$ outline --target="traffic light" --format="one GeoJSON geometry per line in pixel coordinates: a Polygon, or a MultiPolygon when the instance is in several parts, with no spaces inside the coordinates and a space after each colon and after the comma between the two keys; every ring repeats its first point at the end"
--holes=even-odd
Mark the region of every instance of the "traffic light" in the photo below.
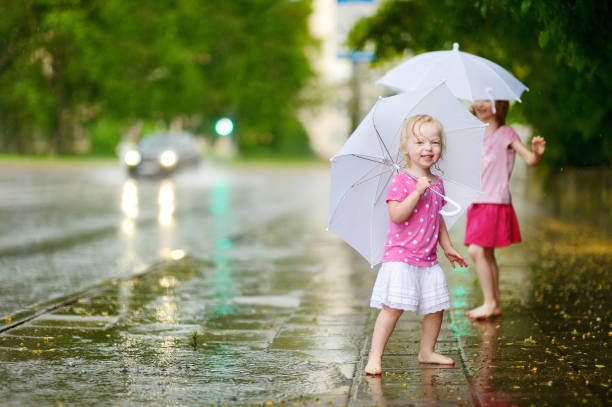
{"type": "Polygon", "coordinates": [[[225,117],[218,120],[215,125],[215,129],[216,133],[220,136],[227,136],[231,134],[233,130],[234,126],[232,120],[226,117],[225,117]]]}

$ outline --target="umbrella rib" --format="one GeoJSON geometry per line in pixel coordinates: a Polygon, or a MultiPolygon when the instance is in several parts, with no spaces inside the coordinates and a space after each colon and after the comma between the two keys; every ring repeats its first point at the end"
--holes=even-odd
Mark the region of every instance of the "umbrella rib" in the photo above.
{"type": "Polygon", "coordinates": [[[476,125],[468,127],[463,127],[449,130],[445,130],[444,133],[446,134],[463,131],[467,130],[478,129],[485,127],[489,126],[488,125],[483,123],[482,125],[476,125]]]}
{"type": "Polygon", "coordinates": [[[394,170],[393,168],[387,168],[386,170],[369,177],[365,179],[360,180],[351,185],[351,188],[358,186],[364,183],[380,176],[384,174],[394,170]]]}
{"type": "MultiPolygon", "coordinates": [[[[370,177],[367,179],[363,179],[358,181],[351,185],[351,187],[349,188],[343,193],[334,210],[330,215],[328,222],[331,223],[331,220],[334,218],[335,214],[340,206],[340,205],[344,200],[345,199],[348,192],[349,191],[355,187],[374,178],[383,174],[388,171],[392,171],[392,168],[389,168],[388,170],[376,175],[375,177],[370,177]]],[[[365,177],[370,170],[368,170],[364,176],[365,177]]]]}
{"type": "Polygon", "coordinates": [[[357,158],[361,158],[362,159],[380,164],[387,164],[384,160],[377,157],[368,156],[359,154],[350,154],[353,156],[357,158]]]}
{"type": "MultiPolygon", "coordinates": [[[[379,194],[371,206],[370,227],[370,264],[373,268],[372,262],[374,255],[374,222],[372,221],[374,208],[375,208],[382,196],[385,191],[391,177],[388,177],[384,183],[384,185],[381,189],[379,194]]],[[[396,170],[393,168],[391,168],[391,171],[396,170]]]]}
{"type": "MultiPolygon", "coordinates": [[[[373,206],[375,206],[379,201],[383,194],[386,190],[386,189],[387,188],[382,188],[381,191],[378,196],[374,202],[373,206]]],[[[390,177],[386,180],[385,185],[385,187],[387,186],[391,177],[390,177]]],[[[391,170],[393,171],[393,167],[391,170]]]]}
{"type": "Polygon", "coordinates": [[[374,244],[373,229],[374,228],[373,215],[375,205],[370,206],[370,218],[369,216],[370,224],[370,231],[369,235],[370,235],[370,255],[369,262],[372,269],[373,267],[374,248],[374,244]]]}
{"type": "Polygon", "coordinates": [[[474,101],[474,97],[472,89],[470,84],[469,77],[467,71],[467,69],[463,61],[462,57],[460,53],[462,51],[457,51],[457,53],[452,55],[459,61],[458,65],[460,66],[463,73],[464,80],[468,85],[467,87],[470,94],[470,99],[468,100],[474,101]]]}
{"type": "MultiPolygon", "coordinates": [[[[425,79],[433,70],[434,72],[435,66],[440,62],[435,63],[431,63],[428,69],[426,73],[425,71],[421,77],[421,81],[419,82],[421,85],[421,87],[424,82],[426,83],[425,79]]],[[[438,61],[443,60],[445,55],[440,55],[440,58],[437,59],[438,61]]],[[[444,52],[449,52],[447,51],[441,51],[444,52]]]]}
{"type": "Polygon", "coordinates": [[[376,103],[373,109],[372,116],[372,121],[373,127],[375,130],[379,142],[384,149],[384,150],[387,154],[388,158],[393,162],[393,158],[382,138],[382,137],[377,127],[374,119],[375,117],[376,111],[378,107],[378,104],[381,99],[379,99],[376,103]]]}
{"type": "MultiPolygon", "coordinates": [[[[519,102],[521,101],[519,96],[517,96],[515,92],[510,87],[497,71],[490,66],[488,64],[484,63],[485,68],[491,72],[498,78],[499,78],[506,88],[506,90],[516,97],[519,102]]],[[[517,79],[518,82],[526,88],[529,89],[525,86],[517,79]]],[[[503,69],[501,66],[499,67],[503,69]]]]}

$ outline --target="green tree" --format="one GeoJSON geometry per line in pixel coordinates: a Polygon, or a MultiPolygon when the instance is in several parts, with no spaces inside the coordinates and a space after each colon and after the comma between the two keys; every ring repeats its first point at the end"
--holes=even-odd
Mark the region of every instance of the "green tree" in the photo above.
{"type": "Polygon", "coordinates": [[[512,0],[485,0],[468,2],[453,0],[416,0],[412,1],[389,1],[382,4],[377,14],[358,23],[351,34],[351,43],[359,49],[372,42],[379,60],[384,60],[408,50],[418,53],[439,49],[450,49],[453,42],[459,42],[462,50],[483,56],[497,62],[513,73],[532,90],[522,96],[523,103],[514,105],[513,114],[520,115],[548,140],[548,152],[544,160],[550,166],[609,166],[612,158],[612,144],[606,119],[612,112],[612,103],[608,95],[612,89],[609,73],[611,57],[609,4],[597,1],[571,2],[512,0]]]}
{"type": "Polygon", "coordinates": [[[74,152],[76,138],[87,128],[105,128],[104,134],[108,133],[107,123],[127,124],[141,119],[167,122],[178,116],[198,116],[202,118],[199,131],[212,133],[213,122],[222,115],[232,117],[237,125],[236,134],[240,149],[247,153],[262,151],[288,151],[302,153],[309,151],[306,133],[295,117],[296,110],[305,103],[300,96],[302,88],[313,74],[304,50],[315,45],[309,34],[307,22],[311,9],[310,0],[239,0],[228,2],[189,0],[163,0],[152,2],[109,0],[7,0],[0,5],[0,146],[5,151],[29,152],[37,140],[46,142],[54,153],[74,152]]]}
{"type": "Polygon", "coordinates": [[[2,2],[0,9],[0,102],[0,115],[3,144],[17,151],[26,151],[36,134],[41,134],[40,138],[48,140],[56,152],[69,152],[72,148],[75,120],[80,115],[87,116],[87,105],[96,89],[91,65],[86,58],[91,48],[96,46],[95,40],[97,27],[90,22],[96,13],[96,6],[93,1],[89,7],[76,7],[68,2],[56,2],[35,1],[19,2],[2,2]]]}

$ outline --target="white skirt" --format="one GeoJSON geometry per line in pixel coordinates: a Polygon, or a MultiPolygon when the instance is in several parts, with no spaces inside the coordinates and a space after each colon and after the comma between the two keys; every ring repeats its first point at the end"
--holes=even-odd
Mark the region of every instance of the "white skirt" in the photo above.
{"type": "Polygon", "coordinates": [[[416,266],[400,262],[387,262],[382,264],[377,276],[373,289],[370,307],[383,309],[383,305],[392,308],[413,311],[420,315],[433,313],[450,308],[450,298],[444,273],[438,264],[427,267],[416,266]]]}

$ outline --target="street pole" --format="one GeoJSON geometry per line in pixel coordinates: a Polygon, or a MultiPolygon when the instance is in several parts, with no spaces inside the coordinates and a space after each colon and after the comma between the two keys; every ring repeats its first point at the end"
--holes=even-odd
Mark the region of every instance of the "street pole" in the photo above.
{"type": "Polygon", "coordinates": [[[351,100],[349,104],[349,110],[351,121],[351,132],[353,132],[357,127],[361,119],[361,77],[360,73],[361,63],[357,58],[351,57],[352,73],[350,84],[352,95],[351,100]]]}

